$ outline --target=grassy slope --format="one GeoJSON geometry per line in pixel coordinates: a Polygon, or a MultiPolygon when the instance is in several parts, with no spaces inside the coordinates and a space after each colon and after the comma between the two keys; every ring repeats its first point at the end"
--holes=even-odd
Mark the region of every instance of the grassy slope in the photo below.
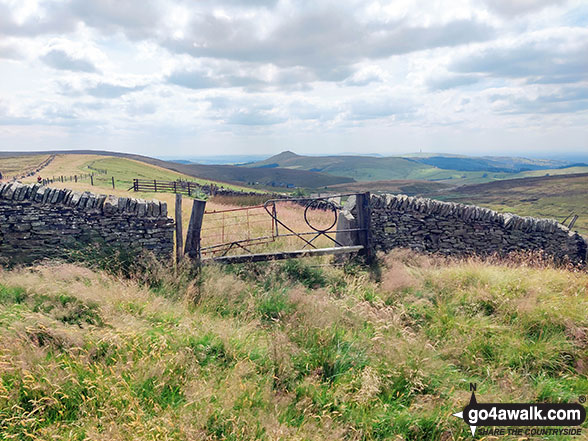
{"type": "Polygon", "coordinates": [[[283,187],[275,187],[271,186],[271,182],[292,184],[296,187],[307,188],[316,188],[353,181],[352,177],[334,175],[312,171],[281,168],[251,168],[228,165],[175,164],[170,164],[166,166],[174,170],[191,175],[212,179],[222,180],[227,182],[248,183],[252,182],[260,188],[272,190],[279,190],[283,187]]]}
{"type": "Polygon", "coordinates": [[[498,181],[485,184],[466,186],[457,188],[441,199],[447,199],[484,206],[502,212],[510,212],[526,216],[553,218],[561,221],[572,212],[578,214],[579,218],[574,228],[584,234],[588,234],[588,173],[572,175],[565,175],[498,181]]]}
{"type": "Polygon", "coordinates": [[[548,268],[536,269],[473,261],[447,262],[400,252],[388,258],[378,284],[359,268],[321,270],[300,262],[239,268],[205,267],[200,291],[193,285],[171,284],[153,274],[151,289],[134,280],[123,280],[69,265],[0,272],[0,434],[0,438],[35,439],[189,440],[206,439],[247,440],[261,439],[312,440],[366,439],[423,440],[472,439],[467,426],[450,414],[462,409],[469,399],[468,383],[478,383],[478,399],[487,402],[573,401],[588,393],[587,273],[548,268]]]}
{"type": "MultiPolygon", "coordinates": [[[[251,169],[229,165],[179,164],[139,155],[105,151],[79,150],[74,150],[67,153],[69,155],[84,155],[123,158],[129,160],[133,160],[170,170],[192,177],[213,181],[229,183],[235,185],[247,185],[252,182],[257,182],[257,188],[263,190],[274,190],[282,187],[272,187],[271,182],[286,183],[299,187],[313,188],[353,181],[351,178],[302,170],[278,169],[251,169]]],[[[0,157],[23,157],[35,154],[51,154],[63,155],[63,151],[49,151],[45,152],[20,153],[16,152],[0,152],[0,157]]]]}
{"type": "MultiPolygon", "coordinates": [[[[358,181],[418,180],[441,181],[448,184],[455,185],[470,184],[488,182],[494,180],[534,176],[543,176],[547,174],[568,174],[588,171],[588,167],[576,167],[564,169],[550,169],[515,173],[480,171],[465,171],[441,169],[434,166],[421,163],[409,157],[375,157],[353,156],[308,156],[298,155],[291,152],[283,152],[265,160],[246,165],[252,167],[279,165],[279,167],[304,170],[315,170],[336,175],[352,177],[358,181]]],[[[527,160],[530,164],[541,165],[549,164],[554,161],[527,160]]],[[[487,160],[483,158],[464,158],[458,159],[483,162],[487,160]]],[[[494,158],[504,160],[506,158],[494,158]]],[[[513,158],[524,161],[519,158],[513,158]]]]}
{"type": "Polygon", "coordinates": [[[285,152],[268,159],[248,165],[248,167],[278,165],[279,167],[302,170],[313,170],[335,175],[352,177],[357,180],[366,181],[389,179],[411,179],[413,174],[419,174],[432,167],[407,159],[398,157],[380,158],[357,156],[303,156],[285,152]]]}
{"type": "Polygon", "coordinates": [[[453,187],[446,183],[418,180],[386,180],[382,181],[365,181],[347,184],[341,184],[329,187],[328,190],[332,192],[364,192],[369,191],[373,193],[398,193],[412,195],[434,194],[453,187]]]}
{"type": "Polygon", "coordinates": [[[49,155],[45,154],[46,155],[35,155],[15,157],[8,157],[0,156],[0,173],[3,175],[4,179],[12,179],[13,176],[19,175],[31,170],[35,169],[44,161],[48,159],[49,155]]]}
{"type": "MultiPolygon", "coordinates": [[[[153,179],[169,181],[180,179],[193,181],[203,184],[214,183],[220,186],[237,190],[253,191],[246,187],[232,185],[221,182],[200,179],[162,167],[134,160],[124,158],[93,155],[62,154],[57,156],[53,162],[42,171],[42,176],[49,178],[61,176],[70,176],[76,174],[92,172],[92,168],[107,170],[107,175],[95,173],[95,186],[111,187],[111,178],[115,176],[115,186],[121,188],[130,188],[134,178],[143,179],[153,179]]],[[[30,182],[36,178],[29,178],[30,182]]]]}

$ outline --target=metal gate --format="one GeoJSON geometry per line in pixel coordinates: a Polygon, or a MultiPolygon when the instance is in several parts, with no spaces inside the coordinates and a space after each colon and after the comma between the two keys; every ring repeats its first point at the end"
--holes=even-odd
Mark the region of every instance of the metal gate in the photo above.
{"type": "Polygon", "coordinates": [[[268,199],[263,205],[217,210],[204,210],[199,233],[197,256],[203,261],[213,261],[229,263],[252,261],[275,260],[329,254],[358,253],[369,255],[369,193],[350,193],[311,198],[268,199]],[[354,220],[348,221],[349,213],[342,219],[343,202],[355,197],[354,220]]]}

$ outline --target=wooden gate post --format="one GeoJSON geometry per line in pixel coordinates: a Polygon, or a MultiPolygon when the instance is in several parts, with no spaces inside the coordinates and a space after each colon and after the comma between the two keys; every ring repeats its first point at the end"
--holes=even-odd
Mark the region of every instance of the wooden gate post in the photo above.
{"type": "Polygon", "coordinates": [[[356,194],[357,220],[357,225],[360,230],[358,236],[359,241],[358,245],[362,245],[364,247],[361,253],[365,258],[366,262],[369,264],[373,262],[375,255],[371,238],[371,217],[370,196],[370,192],[356,194]]]}
{"type": "Polygon", "coordinates": [[[176,263],[180,262],[183,256],[183,242],[182,219],[182,194],[176,194],[175,205],[175,223],[176,228],[175,232],[176,236],[176,263]]]}
{"type": "Polygon", "coordinates": [[[194,199],[191,216],[188,228],[185,250],[185,254],[192,259],[196,260],[197,264],[200,264],[201,256],[200,236],[204,212],[205,210],[206,201],[202,200],[194,199]]]}

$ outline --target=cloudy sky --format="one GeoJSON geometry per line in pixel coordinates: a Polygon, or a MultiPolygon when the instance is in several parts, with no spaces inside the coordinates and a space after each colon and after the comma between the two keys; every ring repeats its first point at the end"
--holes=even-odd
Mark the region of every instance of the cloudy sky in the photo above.
{"type": "Polygon", "coordinates": [[[424,150],[472,154],[516,154],[534,156],[588,152],[588,2],[584,0],[402,0],[391,1],[345,0],[0,0],[0,150],[70,149],[75,148],[105,149],[159,155],[273,154],[288,149],[301,153],[379,152],[386,155],[424,150]]]}

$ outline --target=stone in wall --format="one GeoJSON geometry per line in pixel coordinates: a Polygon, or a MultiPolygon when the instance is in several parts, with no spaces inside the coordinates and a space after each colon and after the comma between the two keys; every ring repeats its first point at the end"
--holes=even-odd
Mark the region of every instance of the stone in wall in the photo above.
{"type": "Polygon", "coordinates": [[[87,244],[100,243],[132,251],[148,250],[161,259],[167,259],[172,255],[174,240],[174,220],[167,217],[167,204],[162,202],[111,196],[46,187],[37,184],[31,185],[24,185],[18,182],[0,184],[0,259],[12,263],[28,263],[46,258],[61,257],[67,254],[68,250],[87,244]]]}
{"type": "Polygon", "coordinates": [[[505,255],[511,252],[528,250],[544,252],[558,261],[566,261],[583,266],[586,262],[587,242],[581,235],[550,219],[540,219],[500,213],[481,207],[407,196],[386,194],[387,195],[371,195],[371,217],[372,239],[376,250],[387,251],[394,248],[403,247],[430,252],[436,252],[448,255],[489,255],[494,254],[505,255]]]}

